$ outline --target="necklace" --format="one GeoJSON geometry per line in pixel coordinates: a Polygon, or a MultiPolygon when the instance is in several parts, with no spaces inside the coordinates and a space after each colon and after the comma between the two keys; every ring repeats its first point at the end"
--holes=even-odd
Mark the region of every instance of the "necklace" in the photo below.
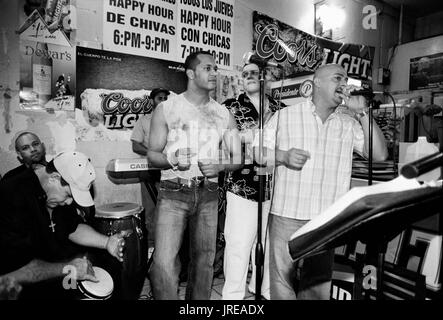
{"type": "Polygon", "coordinates": [[[51,222],[48,227],[51,228],[53,233],[55,232],[55,228],[56,224],[53,222],[52,217],[52,209],[48,208],[50,222],[51,222]]]}

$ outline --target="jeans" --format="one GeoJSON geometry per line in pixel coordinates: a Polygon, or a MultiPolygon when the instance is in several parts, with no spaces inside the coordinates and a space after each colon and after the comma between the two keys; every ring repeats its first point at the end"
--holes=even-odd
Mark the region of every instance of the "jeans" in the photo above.
{"type": "Polygon", "coordinates": [[[288,242],[293,234],[309,220],[298,220],[269,214],[270,259],[269,263],[270,275],[270,292],[271,300],[329,300],[330,294],[334,252],[333,250],[311,256],[294,263],[289,252],[288,242]]]}
{"type": "Polygon", "coordinates": [[[150,272],[150,279],[155,300],[178,300],[179,275],[181,266],[178,253],[181,246],[186,225],[189,227],[189,250],[190,260],[188,280],[186,291],[186,300],[210,300],[213,275],[213,266],[216,250],[218,191],[217,183],[205,180],[198,185],[190,187],[166,180],[160,182],[159,195],[155,218],[155,248],[153,262],[150,272]]]}

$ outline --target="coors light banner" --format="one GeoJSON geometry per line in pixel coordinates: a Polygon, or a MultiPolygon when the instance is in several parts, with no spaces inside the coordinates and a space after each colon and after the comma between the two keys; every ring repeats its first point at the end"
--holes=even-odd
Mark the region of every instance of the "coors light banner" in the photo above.
{"type": "Polygon", "coordinates": [[[274,80],[279,80],[283,78],[293,78],[313,73],[320,65],[328,63],[337,63],[343,66],[347,72],[349,77],[364,80],[372,80],[372,63],[374,52],[374,48],[368,46],[342,43],[333,41],[306,33],[258,12],[254,11],[253,18],[253,50],[255,50],[257,55],[264,59],[277,62],[283,67],[281,70],[272,70],[274,80]]]}
{"type": "Polygon", "coordinates": [[[167,88],[172,95],[183,92],[186,88],[186,78],[183,67],[180,63],[89,48],[77,47],[77,65],[76,118],[79,124],[77,128],[77,140],[89,141],[105,140],[116,141],[128,141],[135,123],[140,115],[152,113],[152,106],[149,97],[151,90],[157,87],[167,88]]]}

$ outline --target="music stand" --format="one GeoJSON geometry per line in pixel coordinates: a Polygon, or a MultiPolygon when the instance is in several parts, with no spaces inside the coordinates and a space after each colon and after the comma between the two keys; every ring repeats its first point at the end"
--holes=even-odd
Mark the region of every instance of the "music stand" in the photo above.
{"type": "Polygon", "coordinates": [[[373,262],[377,267],[377,288],[381,288],[384,258],[387,244],[392,239],[400,232],[413,223],[440,212],[441,203],[443,199],[443,189],[439,187],[425,187],[406,191],[372,194],[361,198],[351,204],[333,218],[313,230],[292,239],[288,243],[291,256],[295,261],[307,256],[336,248],[349,242],[355,242],[359,240],[367,245],[368,261],[373,262]]]}

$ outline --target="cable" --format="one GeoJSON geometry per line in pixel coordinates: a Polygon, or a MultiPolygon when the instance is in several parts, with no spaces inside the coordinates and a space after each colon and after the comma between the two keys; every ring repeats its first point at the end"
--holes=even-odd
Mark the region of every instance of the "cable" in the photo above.
{"type": "Polygon", "coordinates": [[[393,119],[394,123],[393,134],[393,148],[392,152],[393,156],[393,165],[394,173],[396,176],[398,172],[396,164],[396,136],[397,138],[396,132],[397,128],[396,127],[397,123],[396,107],[396,103],[394,97],[388,92],[384,92],[385,95],[389,96],[393,103],[393,119]]]}

